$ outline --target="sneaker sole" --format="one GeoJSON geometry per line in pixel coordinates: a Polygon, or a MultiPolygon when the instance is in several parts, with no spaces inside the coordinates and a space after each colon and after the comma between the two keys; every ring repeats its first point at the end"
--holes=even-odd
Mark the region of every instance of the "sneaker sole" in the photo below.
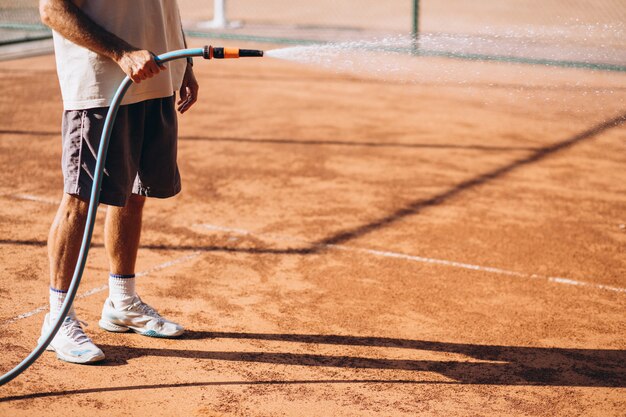
{"type": "Polygon", "coordinates": [[[89,364],[103,361],[106,357],[104,355],[91,357],[92,358],[84,359],[78,358],[71,356],[66,356],[57,351],[56,352],[57,358],[66,362],[78,364],[89,364]]]}
{"type": "Polygon", "coordinates": [[[162,338],[175,338],[181,335],[185,331],[183,330],[175,334],[168,335],[157,332],[153,330],[144,331],[139,328],[124,326],[116,324],[102,318],[99,322],[99,327],[110,332],[121,333],[132,331],[138,334],[149,337],[162,338]]]}
{"type": "Polygon", "coordinates": [[[122,333],[127,332],[131,329],[130,328],[125,326],[121,326],[113,323],[107,320],[101,319],[100,319],[99,323],[99,327],[110,332],[122,333]]]}
{"type": "Polygon", "coordinates": [[[104,354],[100,356],[96,356],[86,359],[82,359],[78,357],[70,356],[66,356],[60,352],[50,345],[48,345],[45,350],[55,352],[58,359],[69,363],[82,364],[89,364],[99,362],[104,360],[105,358],[104,354]]]}

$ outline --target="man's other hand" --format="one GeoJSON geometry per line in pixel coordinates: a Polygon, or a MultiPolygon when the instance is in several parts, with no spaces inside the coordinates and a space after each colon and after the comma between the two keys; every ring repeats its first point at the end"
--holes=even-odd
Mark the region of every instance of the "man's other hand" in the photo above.
{"type": "Polygon", "coordinates": [[[177,109],[181,114],[186,112],[197,100],[199,87],[198,83],[193,72],[192,66],[188,64],[186,69],[181,87],[179,94],[180,98],[177,103],[177,109]]]}

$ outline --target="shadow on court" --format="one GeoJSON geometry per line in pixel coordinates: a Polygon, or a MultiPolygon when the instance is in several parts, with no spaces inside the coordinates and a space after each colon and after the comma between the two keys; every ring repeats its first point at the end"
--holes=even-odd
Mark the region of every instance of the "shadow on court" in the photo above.
{"type": "Polygon", "coordinates": [[[138,390],[152,390],[157,389],[180,388],[205,387],[212,386],[243,386],[266,385],[297,385],[330,384],[435,384],[455,384],[444,381],[427,381],[395,379],[328,379],[326,380],[304,379],[302,380],[270,380],[248,381],[211,381],[147,385],[140,385],[94,388],[45,392],[5,397],[0,397],[0,403],[41,398],[59,397],[73,395],[110,392],[118,392],[138,390]]]}
{"type": "MultiPolygon", "coordinates": [[[[465,150],[505,152],[512,151],[532,151],[538,149],[534,147],[499,146],[477,145],[468,145],[433,143],[371,142],[373,141],[349,141],[332,139],[322,140],[296,139],[266,138],[246,138],[224,137],[192,136],[180,136],[178,141],[192,141],[223,142],[261,144],[297,146],[337,146],[360,147],[387,148],[397,148],[436,149],[449,150],[454,149],[465,150]]],[[[61,137],[61,132],[51,131],[19,130],[4,130],[0,129],[0,134],[25,136],[56,137],[61,137]]]]}
{"type": "MultiPolygon", "coordinates": [[[[393,384],[474,384],[520,386],[614,387],[626,388],[626,350],[546,348],[464,344],[388,338],[328,335],[266,334],[189,331],[185,340],[235,339],[306,343],[314,350],[316,345],[355,346],[406,349],[464,355],[462,360],[441,360],[390,359],[342,355],[329,355],[283,352],[249,352],[221,351],[102,345],[108,359],[104,366],[123,366],[129,361],[145,357],[178,358],[292,366],[325,367],[344,369],[367,369],[430,372],[444,376],[451,381],[429,381],[421,379],[424,375],[416,375],[416,380],[404,379],[283,380],[269,381],[216,381],[110,387],[36,393],[0,398],[0,402],[98,392],[221,385],[344,384],[382,383],[393,384]]],[[[425,208],[441,205],[465,191],[502,177],[518,169],[535,163],[626,122],[625,113],[565,140],[534,150],[528,155],[503,166],[464,181],[430,198],[416,200],[383,217],[354,228],[336,232],[301,249],[271,249],[192,245],[180,246],[152,244],[142,246],[147,248],[176,250],[195,250],[282,254],[308,254],[321,252],[327,245],[341,244],[392,224],[404,218],[418,213],[425,208]]],[[[46,241],[32,240],[3,239],[0,243],[43,247],[46,241]]]]}
{"type": "Polygon", "coordinates": [[[282,352],[234,352],[182,349],[168,349],[100,345],[108,357],[102,366],[121,366],[132,360],[144,357],[178,358],[295,366],[412,371],[437,373],[450,379],[446,381],[423,379],[424,375],[416,375],[415,379],[316,379],[248,381],[216,381],[92,388],[35,393],[0,398],[0,402],[49,397],[117,391],[231,385],[345,384],[468,384],[526,386],[605,387],[626,388],[626,350],[548,348],[465,344],[404,339],[331,335],[245,333],[223,332],[189,331],[184,335],[183,340],[200,340],[227,339],[304,343],[315,349],[315,345],[354,346],[403,349],[463,355],[462,360],[412,360],[373,358],[355,356],[325,355],[282,352]]]}
{"type": "Polygon", "coordinates": [[[593,137],[612,128],[622,125],[626,122],[626,112],[595,126],[572,137],[548,146],[539,148],[526,157],[514,161],[501,167],[462,182],[437,195],[427,199],[416,200],[388,215],[364,225],[338,232],[315,243],[314,245],[321,246],[332,244],[341,244],[390,225],[409,216],[414,215],[427,208],[440,205],[455,197],[463,192],[504,176],[518,169],[535,163],[593,137]]]}
{"type": "MultiPolygon", "coordinates": [[[[541,161],[548,157],[613,128],[623,125],[626,121],[626,112],[594,126],[574,136],[554,144],[536,149],[528,156],[518,159],[508,164],[459,183],[430,198],[416,200],[383,217],[353,228],[333,233],[326,237],[301,248],[269,248],[207,245],[192,245],[142,244],[142,248],[163,250],[222,252],[234,252],[258,254],[304,255],[318,253],[326,249],[328,245],[337,245],[342,244],[388,226],[407,217],[417,214],[425,209],[443,204],[466,191],[502,177],[518,169],[541,161]]],[[[45,246],[45,241],[33,240],[3,239],[0,244],[8,244],[34,246],[45,246]]],[[[92,244],[96,248],[102,244],[92,244]]],[[[257,140],[245,139],[252,142],[257,140]]]]}
{"type": "Polygon", "coordinates": [[[339,146],[380,148],[433,149],[452,150],[450,149],[465,150],[506,152],[513,151],[532,151],[538,149],[534,147],[497,146],[477,145],[442,144],[430,143],[405,143],[383,142],[350,141],[334,140],[312,140],[300,139],[296,140],[288,139],[264,138],[228,138],[195,136],[183,136],[179,139],[183,141],[187,140],[217,142],[249,143],[260,144],[288,145],[301,146],[339,146]]]}
{"type": "Polygon", "coordinates": [[[311,345],[355,346],[385,348],[395,348],[457,354],[465,356],[470,360],[412,360],[373,358],[352,356],[262,352],[226,352],[182,349],[131,348],[122,346],[102,346],[112,366],[125,364],[129,360],[146,356],[185,358],[320,367],[397,370],[438,373],[460,384],[575,386],[598,387],[626,387],[626,350],[571,349],[478,345],[389,338],[328,335],[272,334],[189,331],[182,337],[187,340],[228,339],[305,343],[311,345]]]}

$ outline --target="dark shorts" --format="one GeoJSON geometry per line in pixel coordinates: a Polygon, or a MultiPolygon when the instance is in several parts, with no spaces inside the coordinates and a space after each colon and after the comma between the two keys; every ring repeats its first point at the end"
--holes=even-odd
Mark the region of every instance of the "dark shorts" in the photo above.
{"type": "MultiPolygon", "coordinates": [[[[165,198],[176,195],[181,189],[181,182],[177,162],[177,118],[175,110],[175,97],[171,97],[149,100],[120,107],[114,125],[108,150],[101,190],[100,203],[124,207],[131,193],[150,197],[165,198]]],[[[85,200],[89,199],[91,191],[98,148],[108,107],[81,110],[64,111],[62,132],[63,140],[62,168],[64,177],[64,191],[85,200]]]]}

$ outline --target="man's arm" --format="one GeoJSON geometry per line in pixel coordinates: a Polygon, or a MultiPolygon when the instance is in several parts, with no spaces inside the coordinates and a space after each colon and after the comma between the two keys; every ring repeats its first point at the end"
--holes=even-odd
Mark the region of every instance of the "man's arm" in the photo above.
{"type": "Polygon", "coordinates": [[[109,32],[97,24],[84,13],[70,0],[40,0],[39,9],[42,22],[70,41],[111,59],[136,83],[156,75],[166,68],[154,61],[154,55],[149,51],[136,48],[117,36],[109,32]]]}

